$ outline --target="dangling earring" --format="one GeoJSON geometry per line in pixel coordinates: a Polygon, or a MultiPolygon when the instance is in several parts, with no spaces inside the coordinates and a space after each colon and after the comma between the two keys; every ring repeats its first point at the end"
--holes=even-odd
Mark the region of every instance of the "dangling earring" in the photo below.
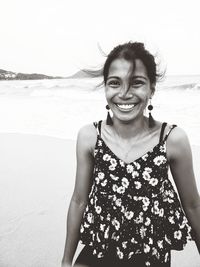
{"type": "Polygon", "coordinates": [[[149,112],[149,128],[151,128],[155,126],[155,121],[151,114],[151,112],[153,109],[153,105],[151,103],[151,97],[150,99],[150,103],[147,108],[148,108],[149,112]]]}
{"type": "Polygon", "coordinates": [[[106,122],[107,125],[113,125],[113,121],[110,115],[110,111],[109,113],[110,108],[109,105],[106,105],[106,109],[108,110],[106,122]]]}

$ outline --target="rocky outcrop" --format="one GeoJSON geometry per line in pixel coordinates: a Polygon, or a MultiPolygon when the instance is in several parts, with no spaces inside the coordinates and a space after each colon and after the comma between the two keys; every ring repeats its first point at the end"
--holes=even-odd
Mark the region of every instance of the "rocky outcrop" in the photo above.
{"type": "Polygon", "coordinates": [[[0,69],[0,80],[30,80],[47,79],[60,79],[63,77],[54,76],[50,76],[42,74],[32,73],[33,74],[17,73],[0,69]]]}

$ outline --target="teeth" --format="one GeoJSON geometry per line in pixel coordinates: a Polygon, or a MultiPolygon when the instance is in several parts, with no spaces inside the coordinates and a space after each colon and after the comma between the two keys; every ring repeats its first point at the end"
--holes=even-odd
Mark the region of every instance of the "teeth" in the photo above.
{"type": "Polygon", "coordinates": [[[124,109],[130,109],[134,107],[136,105],[134,104],[117,104],[118,107],[124,109]]]}

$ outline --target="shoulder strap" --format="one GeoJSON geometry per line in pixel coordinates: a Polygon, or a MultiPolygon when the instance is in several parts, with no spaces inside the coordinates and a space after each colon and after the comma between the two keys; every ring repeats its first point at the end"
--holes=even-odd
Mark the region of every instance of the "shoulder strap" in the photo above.
{"type": "Polygon", "coordinates": [[[100,135],[101,137],[101,128],[102,120],[98,122],[93,122],[93,124],[97,131],[97,135],[100,135]]]}
{"type": "Polygon", "coordinates": [[[163,124],[162,122],[161,132],[160,130],[160,135],[159,144],[163,139],[163,137],[164,131],[166,127],[167,123],[165,122],[163,124]]]}
{"type": "Polygon", "coordinates": [[[166,141],[169,135],[174,128],[178,126],[177,125],[173,125],[175,124],[171,125],[169,130],[165,136],[164,141],[166,141]]]}

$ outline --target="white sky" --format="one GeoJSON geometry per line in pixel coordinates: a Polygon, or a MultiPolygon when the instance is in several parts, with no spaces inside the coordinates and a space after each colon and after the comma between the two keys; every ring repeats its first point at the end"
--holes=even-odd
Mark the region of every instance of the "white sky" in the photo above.
{"type": "Polygon", "coordinates": [[[167,66],[167,74],[200,74],[200,36],[199,32],[200,22],[199,8],[198,4],[199,0],[129,0],[68,0],[0,0],[0,68],[18,72],[34,72],[55,75],[61,75],[66,76],[76,72],[79,68],[96,66],[105,60],[98,48],[98,42],[102,49],[107,53],[117,44],[131,40],[136,41],[144,41],[152,53],[158,52],[165,66],[167,66]]]}

